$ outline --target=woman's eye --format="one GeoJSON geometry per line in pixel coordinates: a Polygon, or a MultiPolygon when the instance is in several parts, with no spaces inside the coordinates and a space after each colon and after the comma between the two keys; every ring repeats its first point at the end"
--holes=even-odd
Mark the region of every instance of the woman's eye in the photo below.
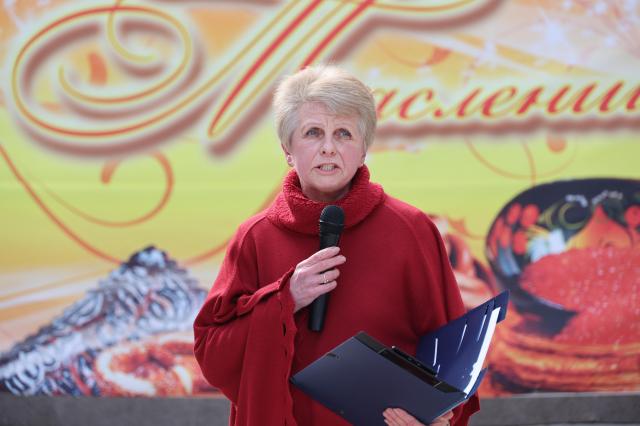
{"type": "Polygon", "coordinates": [[[306,131],[305,136],[316,137],[320,136],[321,134],[321,130],[315,127],[313,127],[306,131]]]}
{"type": "Polygon", "coordinates": [[[350,132],[346,129],[338,129],[336,132],[337,136],[341,139],[351,139],[352,136],[350,132]]]}

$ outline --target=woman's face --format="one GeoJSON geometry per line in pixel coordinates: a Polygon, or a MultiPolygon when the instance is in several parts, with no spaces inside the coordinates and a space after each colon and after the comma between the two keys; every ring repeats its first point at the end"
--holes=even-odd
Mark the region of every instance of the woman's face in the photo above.
{"type": "Polygon", "coordinates": [[[359,167],[363,165],[366,153],[364,140],[358,129],[358,117],[346,116],[337,116],[333,114],[321,103],[305,103],[299,110],[299,126],[292,135],[289,149],[283,148],[287,157],[287,162],[294,167],[299,177],[303,193],[312,200],[324,202],[333,202],[345,195],[349,189],[350,182],[359,167]]]}

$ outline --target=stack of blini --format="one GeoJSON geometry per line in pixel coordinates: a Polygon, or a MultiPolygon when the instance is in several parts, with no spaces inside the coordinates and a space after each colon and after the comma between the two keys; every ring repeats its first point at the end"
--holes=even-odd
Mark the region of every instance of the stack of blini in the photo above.
{"type": "Polygon", "coordinates": [[[495,395],[535,391],[627,391],[640,389],[640,285],[640,247],[633,245],[625,247],[612,246],[589,248],[575,248],[560,254],[547,256],[528,266],[520,280],[521,287],[534,295],[558,304],[577,313],[555,335],[542,334],[533,319],[512,309],[504,322],[497,328],[495,341],[490,353],[490,379],[484,389],[486,394],[495,395]]]}

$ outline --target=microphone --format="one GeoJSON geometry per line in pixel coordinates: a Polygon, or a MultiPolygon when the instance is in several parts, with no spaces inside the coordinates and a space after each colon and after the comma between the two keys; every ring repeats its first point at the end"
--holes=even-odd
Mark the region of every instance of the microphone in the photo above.
{"type": "MultiPolygon", "coordinates": [[[[320,245],[319,250],[329,247],[337,246],[344,226],[344,212],[341,207],[334,205],[328,205],[323,210],[320,216],[319,223],[319,235],[320,245]]],[[[308,326],[310,330],[318,332],[322,330],[328,302],[328,292],[316,298],[311,305],[308,326]]]]}

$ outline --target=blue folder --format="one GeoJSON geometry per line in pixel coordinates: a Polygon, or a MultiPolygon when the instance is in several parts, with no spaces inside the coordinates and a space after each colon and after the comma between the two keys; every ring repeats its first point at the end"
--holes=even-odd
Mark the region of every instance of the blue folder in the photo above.
{"type": "Polygon", "coordinates": [[[416,356],[408,355],[395,347],[382,344],[364,332],[356,334],[293,376],[291,382],[313,398],[354,425],[385,425],[382,414],[386,408],[401,408],[426,424],[467,400],[477,389],[484,375],[483,364],[496,324],[505,318],[509,293],[506,291],[421,338],[418,345],[416,356]]]}

